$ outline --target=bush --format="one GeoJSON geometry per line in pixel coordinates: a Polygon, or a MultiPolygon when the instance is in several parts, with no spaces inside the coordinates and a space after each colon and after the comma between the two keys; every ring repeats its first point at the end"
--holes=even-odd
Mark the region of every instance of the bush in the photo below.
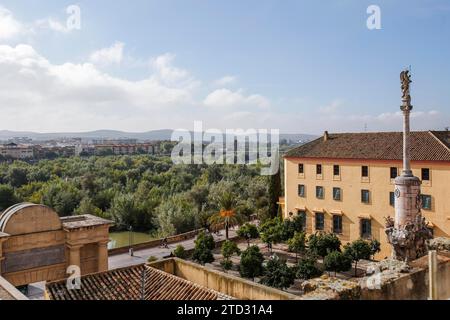
{"type": "Polygon", "coordinates": [[[176,257],[181,259],[185,259],[187,256],[186,250],[185,250],[184,246],[180,245],[177,245],[173,252],[173,255],[176,257]]]}
{"type": "Polygon", "coordinates": [[[350,270],[352,267],[352,262],[350,258],[342,253],[337,251],[333,251],[328,254],[324,259],[324,266],[325,270],[331,272],[332,270],[335,274],[338,272],[342,272],[350,270]]]}
{"type": "Polygon", "coordinates": [[[276,255],[268,261],[264,270],[264,275],[261,280],[261,283],[272,287],[280,289],[284,289],[290,287],[294,283],[295,277],[295,269],[288,267],[285,260],[282,260],[276,255]]]}
{"type": "Polygon", "coordinates": [[[241,277],[250,278],[254,278],[263,274],[263,264],[264,258],[258,246],[251,246],[244,251],[243,251],[241,255],[240,266],[240,273],[241,277]]]}
{"type": "Polygon", "coordinates": [[[322,271],[321,269],[317,267],[317,257],[313,255],[308,255],[306,256],[301,258],[298,263],[296,267],[296,276],[297,278],[306,280],[317,277],[321,276],[323,272],[322,271]]]}
{"type": "Polygon", "coordinates": [[[227,240],[222,245],[221,252],[223,256],[226,259],[228,259],[234,254],[240,255],[240,250],[235,242],[227,240]]]}
{"type": "Polygon", "coordinates": [[[372,252],[371,248],[368,242],[361,239],[360,239],[346,245],[344,248],[344,254],[348,257],[353,261],[355,262],[355,278],[357,275],[357,265],[359,260],[364,259],[370,259],[372,252]]]}
{"type": "Polygon", "coordinates": [[[262,241],[268,245],[269,249],[271,249],[272,244],[278,243],[278,242],[282,241],[282,226],[279,218],[276,218],[268,220],[259,227],[259,231],[261,238],[262,241]]]}
{"type": "Polygon", "coordinates": [[[159,260],[158,258],[154,256],[150,256],[147,261],[149,263],[155,262],[159,260]]]}
{"type": "Polygon", "coordinates": [[[195,241],[195,248],[193,254],[193,259],[198,262],[202,264],[210,263],[214,261],[214,257],[213,256],[212,251],[215,247],[215,243],[214,239],[211,235],[204,232],[200,232],[197,237],[195,241]]]}
{"type": "Polygon", "coordinates": [[[325,257],[329,252],[337,251],[341,252],[341,242],[338,237],[334,234],[330,233],[326,234],[322,233],[317,233],[310,236],[308,240],[308,245],[309,249],[312,253],[321,257],[325,257]]]}
{"type": "Polygon", "coordinates": [[[225,271],[232,269],[233,264],[231,260],[226,260],[226,259],[222,261],[220,262],[222,263],[220,263],[222,267],[225,271]]]}
{"type": "Polygon", "coordinates": [[[301,232],[295,232],[294,236],[288,241],[289,248],[287,249],[291,252],[295,252],[296,254],[296,259],[298,262],[298,254],[304,252],[305,250],[305,245],[306,237],[305,233],[301,232]]]}
{"type": "Polygon", "coordinates": [[[240,227],[237,232],[237,234],[238,236],[247,240],[248,248],[250,245],[250,240],[252,239],[256,239],[259,237],[259,233],[257,228],[255,225],[248,223],[246,223],[240,227]]]}

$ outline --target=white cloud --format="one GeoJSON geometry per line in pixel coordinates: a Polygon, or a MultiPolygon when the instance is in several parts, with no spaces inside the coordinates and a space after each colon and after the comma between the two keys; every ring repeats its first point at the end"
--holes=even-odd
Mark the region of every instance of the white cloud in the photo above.
{"type": "Polygon", "coordinates": [[[235,84],[237,80],[237,77],[228,75],[223,77],[219,79],[218,79],[213,82],[213,85],[218,87],[222,87],[230,85],[235,84]]]}
{"type": "Polygon", "coordinates": [[[23,32],[24,28],[22,24],[14,18],[13,14],[8,10],[0,5],[0,39],[6,40],[4,39],[10,39],[18,35],[23,32]]]}
{"type": "MultiPolygon", "coordinates": [[[[19,45],[15,47],[0,44],[0,111],[2,115],[3,128],[18,130],[24,129],[42,131],[91,130],[95,128],[114,128],[126,130],[145,130],[157,127],[172,127],[171,122],[181,121],[191,112],[190,108],[193,101],[193,85],[184,79],[170,86],[158,80],[161,76],[158,72],[136,82],[113,76],[101,71],[92,63],[75,64],[70,62],[62,64],[53,64],[28,45],[19,45]]],[[[167,63],[165,68],[176,68],[167,63]]]]}
{"type": "Polygon", "coordinates": [[[120,42],[116,42],[115,44],[110,47],[101,49],[94,52],[90,55],[90,61],[95,64],[105,66],[113,64],[119,64],[123,61],[123,56],[124,44],[120,42]]]}
{"type": "Polygon", "coordinates": [[[270,107],[270,101],[265,97],[259,94],[245,95],[242,89],[236,91],[232,91],[228,89],[218,89],[209,94],[204,101],[205,105],[212,108],[226,108],[249,107],[254,107],[261,108],[265,109],[270,107]]]}

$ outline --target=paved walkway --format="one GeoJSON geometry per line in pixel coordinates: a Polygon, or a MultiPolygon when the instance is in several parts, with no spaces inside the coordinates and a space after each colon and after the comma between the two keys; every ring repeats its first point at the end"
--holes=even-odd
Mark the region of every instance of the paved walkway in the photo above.
{"type": "MultiPolygon", "coordinates": [[[[181,245],[187,250],[194,249],[194,242],[195,238],[194,238],[176,243],[169,244],[169,248],[156,247],[134,251],[134,257],[130,256],[129,253],[125,253],[112,256],[109,257],[109,268],[110,270],[139,264],[146,263],[149,257],[153,256],[159,259],[163,258],[169,255],[175,249],[177,245],[181,245]]],[[[213,236],[216,242],[220,241],[225,239],[225,231],[222,229],[220,237],[213,233],[213,236]]],[[[229,229],[229,235],[230,239],[237,237],[235,229],[229,229]]]]}

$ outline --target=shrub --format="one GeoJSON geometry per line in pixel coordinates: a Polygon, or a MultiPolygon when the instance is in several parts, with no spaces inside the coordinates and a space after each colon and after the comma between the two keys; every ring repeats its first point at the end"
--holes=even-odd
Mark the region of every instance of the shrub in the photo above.
{"type": "Polygon", "coordinates": [[[344,248],[344,254],[350,258],[351,260],[355,262],[355,278],[357,275],[357,265],[359,260],[364,259],[370,259],[370,257],[372,253],[371,247],[370,247],[369,243],[361,239],[360,239],[346,245],[344,248]]]}
{"type": "Polygon", "coordinates": [[[296,267],[296,277],[300,279],[304,279],[305,280],[321,276],[323,272],[322,271],[321,269],[317,267],[317,257],[313,255],[308,255],[306,256],[301,258],[298,263],[296,267]]]}
{"type": "Polygon", "coordinates": [[[306,237],[305,233],[301,232],[295,232],[294,236],[289,240],[288,241],[289,248],[287,249],[291,252],[295,252],[296,254],[296,261],[298,261],[298,254],[304,252],[305,250],[305,245],[306,237]]]}
{"type": "Polygon", "coordinates": [[[344,254],[340,252],[336,251],[333,251],[328,254],[324,259],[324,266],[325,270],[331,272],[332,270],[335,274],[335,277],[337,272],[342,272],[350,270],[352,267],[352,262],[350,258],[344,254]]]}
{"type": "Polygon", "coordinates": [[[317,233],[310,236],[308,240],[308,245],[309,249],[312,253],[321,257],[325,257],[329,252],[338,251],[340,252],[341,242],[338,237],[334,234],[329,233],[327,234],[321,233],[317,233]]]}
{"type": "Polygon", "coordinates": [[[261,240],[265,243],[266,243],[270,250],[271,250],[272,243],[273,244],[282,241],[282,226],[279,218],[276,218],[268,220],[259,227],[259,234],[260,232],[261,240]]]}
{"type": "Polygon", "coordinates": [[[215,247],[215,243],[214,239],[211,235],[204,232],[200,232],[197,237],[195,241],[195,248],[193,254],[193,259],[198,262],[202,264],[210,263],[214,261],[214,257],[213,256],[212,251],[215,247]]]}
{"type": "Polygon", "coordinates": [[[240,227],[237,232],[237,235],[242,238],[246,239],[249,248],[250,244],[250,240],[252,239],[256,239],[259,237],[259,233],[257,228],[255,225],[248,223],[246,223],[240,227]]]}
{"type": "Polygon", "coordinates": [[[158,258],[154,256],[150,256],[147,260],[148,263],[150,263],[160,260],[158,258]]]}
{"type": "Polygon", "coordinates": [[[222,261],[220,262],[222,263],[220,263],[222,267],[225,271],[232,269],[233,264],[231,260],[226,260],[226,259],[222,261]]]}
{"type": "Polygon", "coordinates": [[[180,245],[177,245],[173,252],[173,255],[176,257],[181,259],[185,259],[187,256],[186,250],[185,250],[184,246],[180,245]]]}
{"type": "Polygon", "coordinates": [[[294,283],[295,277],[295,272],[294,268],[288,267],[285,260],[282,260],[276,255],[268,261],[264,270],[263,276],[260,283],[279,289],[284,289],[290,287],[294,283]]]}
{"type": "Polygon", "coordinates": [[[248,278],[254,278],[261,275],[263,272],[263,264],[264,258],[258,246],[251,246],[241,253],[240,268],[240,276],[248,278]]]}

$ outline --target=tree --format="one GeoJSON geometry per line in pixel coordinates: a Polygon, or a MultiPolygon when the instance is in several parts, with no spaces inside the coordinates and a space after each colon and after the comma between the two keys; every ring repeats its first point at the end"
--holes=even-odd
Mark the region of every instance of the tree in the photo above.
{"type": "Polygon", "coordinates": [[[294,283],[295,277],[295,269],[288,267],[285,260],[281,260],[278,256],[274,255],[267,263],[265,267],[263,276],[260,283],[279,289],[284,289],[290,287],[294,283]]]}
{"type": "Polygon", "coordinates": [[[187,255],[186,251],[184,247],[184,246],[180,245],[177,245],[173,252],[172,252],[174,256],[181,259],[185,259],[187,255]]]}
{"type": "MultiPolygon", "coordinates": [[[[272,217],[277,217],[278,215],[278,209],[279,205],[278,205],[280,194],[281,196],[281,179],[280,170],[277,170],[276,174],[269,176],[269,186],[268,190],[269,198],[269,215],[272,217]]],[[[278,162],[278,157],[276,157],[276,158],[278,162]]]]}
{"type": "Polygon", "coordinates": [[[310,236],[308,240],[308,247],[311,252],[321,257],[325,257],[329,252],[336,251],[341,251],[341,242],[338,237],[334,234],[330,233],[326,234],[322,233],[317,233],[310,236]]]}
{"type": "Polygon", "coordinates": [[[294,252],[295,252],[296,256],[296,262],[298,262],[298,255],[299,253],[303,253],[305,250],[305,248],[306,236],[304,232],[295,232],[294,236],[289,240],[288,239],[289,251],[294,252]]]}
{"type": "Polygon", "coordinates": [[[195,242],[195,246],[193,254],[193,259],[198,262],[202,264],[210,263],[214,261],[214,257],[212,251],[215,247],[215,242],[213,236],[202,231],[197,236],[195,242]]]}
{"type": "Polygon", "coordinates": [[[312,254],[308,254],[308,255],[302,257],[299,261],[296,267],[296,277],[300,279],[304,279],[305,280],[321,276],[322,275],[322,271],[317,265],[317,258],[316,256],[312,254]]]}
{"type": "Polygon", "coordinates": [[[370,257],[372,253],[369,243],[362,239],[358,239],[360,240],[356,240],[351,243],[347,244],[344,248],[344,254],[350,258],[354,263],[355,261],[355,278],[357,275],[357,265],[360,259],[370,259],[370,257]]]}
{"type": "Polygon", "coordinates": [[[240,227],[237,232],[237,235],[242,238],[246,239],[248,245],[247,247],[251,246],[250,245],[250,240],[252,239],[256,239],[259,237],[259,233],[257,228],[254,224],[248,223],[246,223],[240,227]]]}
{"type": "Polygon", "coordinates": [[[0,211],[2,211],[17,203],[18,201],[13,188],[11,186],[7,185],[0,185],[0,211]]]}
{"type": "Polygon", "coordinates": [[[223,193],[218,200],[219,201],[220,211],[212,216],[211,216],[210,220],[211,224],[217,228],[222,225],[224,225],[226,232],[226,239],[229,240],[229,228],[236,225],[240,223],[243,219],[240,215],[236,213],[235,206],[236,208],[236,202],[235,195],[228,191],[223,193]]]}
{"type": "Polygon", "coordinates": [[[221,253],[224,258],[223,263],[221,263],[225,271],[231,269],[232,265],[232,261],[229,259],[235,254],[239,255],[240,254],[240,250],[235,242],[227,240],[222,244],[221,253]]]}
{"type": "Polygon", "coordinates": [[[379,241],[375,239],[374,239],[369,242],[369,245],[371,249],[371,255],[373,260],[375,260],[375,255],[381,251],[381,245],[379,241]]]}
{"type": "Polygon", "coordinates": [[[88,215],[86,214],[98,216],[103,216],[103,214],[102,210],[98,208],[93,204],[91,199],[87,197],[86,197],[81,200],[79,207],[75,210],[75,214],[80,215],[88,215]]]}
{"type": "Polygon", "coordinates": [[[258,246],[251,246],[241,253],[240,268],[240,273],[241,277],[250,278],[254,279],[256,277],[262,275],[263,271],[263,264],[264,258],[258,246]]]}
{"type": "Polygon", "coordinates": [[[184,194],[178,194],[162,202],[156,209],[156,217],[155,219],[160,231],[163,236],[178,234],[194,230],[196,226],[195,223],[195,218],[197,214],[197,210],[193,202],[191,202],[184,194]]]}
{"type": "Polygon", "coordinates": [[[282,226],[280,222],[279,218],[274,218],[269,220],[268,220],[259,227],[259,231],[261,239],[264,243],[266,243],[270,251],[272,251],[272,245],[281,241],[282,239],[282,226]]]}
{"type": "Polygon", "coordinates": [[[8,171],[6,178],[10,185],[17,188],[28,183],[28,177],[27,179],[28,170],[25,168],[16,166],[12,166],[8,171]]]}
{"type": "Polygon", "coordinates": [[[330,272],[334,271],[335,275],[335,277],[337,272],[342,272],[350,270],[352,267],[352,262],[350,258],[346,255],[341,252],[337,251],[333,251],[333,252],[328,253],[326,257],[324,259],[324,266],[325,270],[330,272]]]}

